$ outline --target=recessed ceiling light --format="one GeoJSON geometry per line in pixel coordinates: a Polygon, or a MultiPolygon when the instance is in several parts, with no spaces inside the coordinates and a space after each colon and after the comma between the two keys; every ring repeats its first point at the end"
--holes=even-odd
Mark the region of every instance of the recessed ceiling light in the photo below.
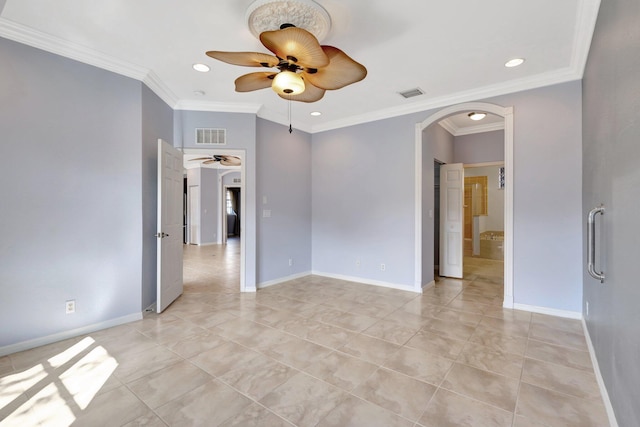
{"type": "Polygon", "coordinates": [[[478,121],[483,119],[486,117],[486,113],[482,113],[472,112],[468,114],[468,116],[471,120],[478,121]]]}
{"type": "Polygon", "coordinates": [[[195,63],[197,64],[193,64],[193,69],[200,72],[206,72],[210,71],[210,67],[205,64],[199,63],[195,63]]]}
{"type": "Polygon", "coordinates": [[[322,115],[322,113],[318,111],[313,111],[315,112],[311,112],[310,115],[313,116],[318,116],[322,115]]]}
{"type": "Polygon", "coordinates": [[[523,64],[525,61],[525,59],[523,58],[515,58],[506,62],[504,65],[509,68],[516,67],[523,64]]]}

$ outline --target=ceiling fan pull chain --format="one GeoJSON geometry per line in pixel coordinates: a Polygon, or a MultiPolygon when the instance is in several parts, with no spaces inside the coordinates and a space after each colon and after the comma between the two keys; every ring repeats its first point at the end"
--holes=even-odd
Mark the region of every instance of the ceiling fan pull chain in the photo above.
{"type": "Polygon", "coordinates": [[[288,109],[288,116],[290,124],[289,127],[289,132],[291,135],[293,128],[292,130],[291,117],[291,100],[289,97],[288,104],[289,102],[288,109]]]}

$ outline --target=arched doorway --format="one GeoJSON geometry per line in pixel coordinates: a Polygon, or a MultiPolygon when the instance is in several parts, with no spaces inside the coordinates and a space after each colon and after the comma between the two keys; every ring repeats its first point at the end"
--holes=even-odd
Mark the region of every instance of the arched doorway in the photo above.
{"type": "Polygon", "coordinates": [[[504,246],[504,298],[503,307],[513,308],[513,196],[514,192],[513,183],[514,170],[513,159],[513,108],[482,102],[470,102],[447,107],[431,115],[416,125],[415,130],[415,281],[414,285],[416,291],[421,291],[423,284],[422,258],[423,248],[423,193],[422,189],[423,175],[423,131],[429,126],[454,114],[470,111],[484,111],[504,118],[504,144],[505,190],[504,199],[505,203],[504,222],[505,231],[504,246]]]}

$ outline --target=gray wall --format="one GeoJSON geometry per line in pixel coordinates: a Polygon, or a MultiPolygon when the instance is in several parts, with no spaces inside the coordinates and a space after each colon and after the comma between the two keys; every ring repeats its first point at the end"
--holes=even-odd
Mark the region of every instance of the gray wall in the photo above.
{"type": "Polygon", "coordinates": [[[368,281],[375,281],[414,288],[414,239],[415,235],[414,216],[414,149],[415,125],[423,115],[413,114],[312,135],[312,196],[313,226],[312,241],[313,271],[338,276],[356,277],[368,281]],[[385,263],[386,270],[381,272],[380,263],[385,263]]]}
{"type": "Polygon", "coordinates": [[[582,146],[581,83],[577,81],[493,98],[486,101],[501,105],[514,107],[514,293],[515,303],[563,310],[580,313],[582,294],[582,220],[581,209],[582,169],[581,154],[582,146]]]}
{"type": "Polygon", "coordinates": [[[296,129],[291,135],[285,126],[258,118],[257,125],[257,157],[258,241],[258,283],[263,283],[311,271],[311,135],[296,129]],[[261,212],[266,209],[271,211],[271,217],[265,218],[261,212]],[[290,257],[293,261],[293,266],[288,266],[290,257]]]}
{"type": "Polygon", "coordinates": [[[640,185],[640,54],[640,26],[640,4],[635,0],[611,0],[602,2],[583,83],[584,144],[583,149],[583,219],[589,210],[604,202],[606,209],[604,216],[598,218],[598,229],[602,234],[598,244],[596,268],[605,270],[606,278],[604,285],[584,273],[584,296],[586,324],[595,349],[601,372],[620,426],[640,426],[640,313],[638,309],[640,268],[637,260],[639,233],[638,221],[640,185]],[[589,314],[585,308],[589,302],[589,314]]]}
{"type": "MultiPolygon", "coordinates": [[[[313,269],[322,272],[413,286],[414,256],[414,141],[415,123],[423,121],[437,111],[433,110],[313,135],[312,153],[313,171],[313,269]],[[362,258],[360,270],[355,267],[358,257],[362,258]],[[382,272],[378,266],[386,262],[386,271],[382,272]]],[[[514,161],[515,165],[514,236],[514,297],[517,304],[550,308],[581,313],[582,286],[581,153],[581,82],[572,82],[483,100],[500,105],[514,107],[514,161]]],[[[422,174],[433,175],[433,164],[427,161],[422,174]]],[[[423,188],[423,197],[433,200],[433,188],[423,188]]],[[[427,242],[423,258],[433,257],[433,248],[427,242]]]]}
{"type": "Polygon", "coordinates": [[[142,209],[143,219],[142,242],[143,246],[142,261],[142,294],[141,309],[145,309],[156,301],[157,286],[156,282],[157,272],[157,240],[155,236],[157,224],[157,183],[158,139],[162,139],[171,144],[173,136],[173,110],[146,86],[142,85],[141,115],[142,119],[142,144],[141,148],[142,154],[141,164],[142,168],[142,209]]]}
{"type": "Polygon", "coordinates": [[[0,125],[2,141],[0,145],[0,219],[0,326],[0,347],[140,314],[141,300],[143,233],[141,159],[141,83],[137,81],[0,38],[0,125]],[[64,309],[67,299],[76,299],[76,314],[66,315],[64,309]]]}
{"type": "Polygon", "coordinates": [[[460,163],[471,164],[480,163],[502,161],[504,160],[504,130],[493,131],[467,135],[456,136],[454,139],[454,163],[460,163]]]}
{"type": "Polygon", "coordinates": [[[219,194],[218,169],[208,168],[200,168],[200,226],[200,244],[212,244],[217,242],[218,222],[220,215],[218,211],[220,207],[219,202],[219,194]]]}

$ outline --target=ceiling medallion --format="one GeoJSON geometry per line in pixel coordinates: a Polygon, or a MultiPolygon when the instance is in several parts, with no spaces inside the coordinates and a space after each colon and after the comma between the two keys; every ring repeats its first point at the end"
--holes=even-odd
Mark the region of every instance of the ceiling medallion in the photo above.
{"type": "Polygon", "coordinates": [[[324,39],[328,34],[331,28],[331,20],[329,15],[325,9],[313,0],[256,0],[247,9],[246,16],[249,29],[256,38],[259,38],[260,34],[266,31],[278,30],[282,24],[291,24],[296,27],[301,28],[311,33],[320,41],[324,39]]]}

